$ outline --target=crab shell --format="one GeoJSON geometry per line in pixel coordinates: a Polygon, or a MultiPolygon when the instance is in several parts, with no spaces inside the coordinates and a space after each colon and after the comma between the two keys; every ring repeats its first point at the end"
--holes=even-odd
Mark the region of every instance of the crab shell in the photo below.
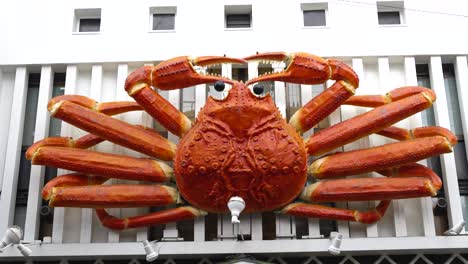
{"type": "Polygon", "coordinates": [[[246,204],[245,212],[266,211],[279,208],[289,203],[297,197],[304,187],[306,180],[307,161],[305,147],[302,139],[291,125],[287,124],[274,103],[270,95],[263,97],[257,97],[241,82],[235,82],[227,97],[223,100],[217,100],[209,97],[205,106],[200,112],[192,129],[180,140],[175,158],[174,166],[177,185],[183,198],[193,205],[208,212],[219,213],[229,212],[226,204],[232,196],[241,196],[246,204]]]}

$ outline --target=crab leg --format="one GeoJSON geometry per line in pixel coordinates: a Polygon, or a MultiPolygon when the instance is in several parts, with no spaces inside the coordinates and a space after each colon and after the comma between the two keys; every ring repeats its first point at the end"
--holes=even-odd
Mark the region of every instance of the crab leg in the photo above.
{"type": "Polygon", "coordinates": [[[446,137],[438,136],[423,138],[407,141],[393,143],[371,148],[345,152],[321,158],[312,163],[309,168],[309,173],[313,176],[320,179],[324,178],[339,177],[364,173],[395,167],[414,162],[433,156],[451,152],[452,148],[454,142],[449,142],[446,137]]]}
{"type": "Polygon", "coordinates": [[[157,120],[172,133],[179,136],[183,135],[191,128],[191,120],[160,95],[154,91],[151,87],[156,87],[163,90],[169,90],[183,88],[205,83],[213,83],[219,80],[232,84],[233,83],[230,79],[200,74],[195,71],[194,66],[206,66],[211,64],[228,63],[247,63],[243,60],[225,57],[220,57],[206,56],[193,59],[186,57],[179,57],[168,60],[161,63],[156,66],[144,66],[139,68],[130,74],[127,79],[125,85],[125,89],[131,97],[133,97],[146,111],[150,115],[157,120]]]}
{"type": "MultiPolygon", "coordinates": [[[[139,127],[108,116],[100,112],[100,108],[96,108],[96,103],[90,99],[80,96],[78,100],[63,100],[63,96],[54,98],[50,101],[48,106],[49,110],[54,117],[61,119],[73,125],[98,136],[102,138],[148,155],[154,157],[165,160],[172,160],[175,153],[175,145],[156,133],[152,133],[139,127]]],[[[117,107],[104,107],[107,113],[119,113],[126,112],[122,109],[127,109],[133,107],[128,105],[117,109],[117,107]]]]}
{"type": "Polygon", "coordinates": [[[453,147],[457,142],[456,136],[447,129],[439,127],[423,127],[410,130],[394,127],[390,127],[379,132],[379,134],[404,141],[371,148],[340,153],[321,158],[312,163],[309,168],[309,173],[316,178],[322,178],[339,177],[382,170],[397,167],[433,156],[451,152],[453,147]]]}
{"type": "Polygon", "coordinates": [[[96,209],[97,216],[103,225],[108,228],[116,230],[124,230],[129,228],[133,228],[149,226],[159,224],[164,224],[179,221],[193,219],[197,217],[202,215],[206,215],[206,212],[190,206],[183,206],[185,207],[180,207],[147,214],[145,215],[138,216],[126,218],[117,218],[108,214],[105,209],[96,209]]]}
{"type": "Polygon", "coordinates": [[[399,199],[432,196],[437,194],[437,189],[440,185],[435,186],[430,179],[423,177],[418,177],[418,175],[413,175],[413,177],[381,178],[364,178],[342,179],[333,179],[320,181],[306,187],[301,195],[301,199],[312,202],[327,202],[350,201],[386,200],[393,199],[399,199]]]}
{"type": "Polygon", "coordinates": [[[443,136],[447,138],[453,146],[457,143],[457,139],[455,135],[447,129],[442,127],[433,126],[423,127],[412,129],[409,130],[392,126],[383,129],[376,133],[383,136],[401,141],[414,139],[435,136],[443,136]]]}
{"type": "Polygon", "coordinates": [[[53,187],[50,192],[50,196],[42,197],[46,200],[49,200],[49,205],[53,207],[68,207],[91,208],[122,208],[135,207],[158,206],[164,206],[176,203],[178,199],[178,192],[173,188],[161,185],[96,185],[86,186],[64,187],[53,187]]]}
{"type": "Polygon", "coordinates": [[[87,150],[77,149],[66,147],[44,146],[36,148],[33,145],[28,151],[32,164],[37,165],[45,165],[79,172],[91,175],[98,175],[106,177],[140,181],[163,182],[170,180],[172,176],[173,172],[171,168],[165,164],[151,159],[137,158],[120,155],[96,152],[87,150]]]}
{"type": "Polygon", "coordinates": [[[370,111],[357,116],[320,131],[310,137],[306,144],[307,151],[311,155],[319,155],[368,135],[375,133],[405,118],[423,110],[431,106],[433,102],[436,98],[434,93],[427,88],[424,92],[412,95],[391,103],[377,107],[370,111]]]}
{"type": "Polygon", "coordinates": [[[49,206],[55,207],[106,208],[138,207],[151,206],[163,206],[176,203],[179,199],[179,193],[173,188],[160,185],[99,185],[105,182],[107,178],[97,176],[91,177],[78,173],[73,173],[54,178],[45,185],[42,192],[42,196],[44,200],[49,200],[49,206]]]}
{"type": "Polygon", "coordinates": [[[338,208],[331,207],[313,204],[299,203],[294,203],[287,206],[281,210],[281,213],[291,215],[305,217],[309,217],[326,219],[337,220],[351,221],[363,223],[368,224],[374,223],[381,219],[390,205],[390,201],[384,200],[379,203],[375,209],[369,211],[361,212],[361,211],[338,208]]]}
{"type": "Polygon", "coordinates": [[[343,104],[346,105],[350,105],[368,107],[376,107],[400,100],[407,97],[425,92],[430,89],[424,87],[416,86],[408,86],[404,87],[401,87],[393,90],[384,95],[365,95],[353,96],[346,100],[343,104]]]}
{"type": "Polygon", "coordinates": [[[273,52],[254,55],[244,59],[248,60],[265,60],[284,61],[287,65],[286,71],[260,76],[247,82],[247,85],[257,82],[266,81],[280,81],[304,84],[319,84],[331,79],[336,81],[333,85],[314,98],[292,116],[289,122],[292,125],[301,133],[310,129],[334,111],[350,97],[355,94],[355,90],[359,84],[359,79],[355,72],[348,66],[341,61],[333,59],[324,59],[320,57],[305,53],[300,53],[288,54],[281,52],[273,52]]]}

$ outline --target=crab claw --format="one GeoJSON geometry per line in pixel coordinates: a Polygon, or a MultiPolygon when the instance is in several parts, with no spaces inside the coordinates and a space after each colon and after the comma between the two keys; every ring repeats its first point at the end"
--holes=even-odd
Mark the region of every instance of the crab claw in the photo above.
{"type": "Polygon", "coordinates": [[[153,86],[163,90],[170,90],[193,86],[198,84],[211,83],[218,81],[223,81],[233,85],[233,81],[227,78],[219,76],[207,75],[199,73],[195,70],[196,66],[204,67],[215,64],[228,63],[246,63],[248,62],[242,59],[224,57],[208,56],[204,56],[196,58],[192,58],[185,56],[170,59],[160,63],[156,66],[145,66],[141,67],[128,76],[126,81],[125,88],[130,94],[146,85],[153,86]]]}
{"type": "Polygon", "coordinates": [[[258,82],[265,81],[281,81],[302,84],[318,84],[323,83],[329,79],[345,81],[357,89],[359,82],[357,74],[348,66],[339,60],[331,59],[326,59],[306,53],[301,52],[289,54],[282,52],[271,52],[258,54],[244,58],[244,59],[248,61],[254,60],[283,62],[287,65],[284,71],[263,75],[248,81],[247,85],[258,82]]]}

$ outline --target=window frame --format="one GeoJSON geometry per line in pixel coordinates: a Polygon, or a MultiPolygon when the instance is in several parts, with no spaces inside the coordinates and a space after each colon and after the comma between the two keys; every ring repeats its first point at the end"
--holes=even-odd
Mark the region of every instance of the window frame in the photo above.
{"type": "Polygon", "coordinates": [[[330,28],[330,19],[328,6],[328,2],[315,2],[311,3],[302,3],[300,4],[301,10],[301,17],[300,15],[301,21],[301,27],[304,29],[326,29],[330,28]],[[305,12],[310,11],[321,11],[323,10],[324,12],[325,25],[313,26],[309,26],[305,25],[305,12]]]}
{"type": "Polygon", "coordinates": [[[177,6],[155,6],[149,8],[149,32],[152,33],[174,33],[176,32],[177,22],[177,6]],[[155,29],[153,28],[154,18],[155,15],[173,15],[174,19],[174,28],[172,29],[155,29]]]}
{"type": "Polygon", "coordinates": [[[224,5],[224,30],[227,31],[245,31],[252,30],[253,28],[253,9],[252,5],[248,4],[246,5],[224,5]],[[228,23],[228,21],[227,17],[233,15],[248,15],[250,19],[250,23],[249,27],[228,27],[227,21],[228,23]]]}
{"type": "Polygon", "coordinates": [[[406,25],[406,18],[404,10],[404,1],[378,1],[376,2],[377,8],[377,23],[379,27],[405,27],[406,25]],[[380,24],[379,17],[379,13],[389,13],[391,12],[395,12],[399,14],[399,18],[400,22],[399,24],[380,24]]]}
{"type": "Polygon", "coordinates": [[[101,12],[102,14],[101,8],[85,8],[83,9],[74,9],[74,14],[73,23],[72,34],[77,35],[92,35],[101,34],[102,32],[102,21],[101,12]],[[97,31],[80,31],[81,21],[83,19],[99,19],[99,30],[97,31]]]}

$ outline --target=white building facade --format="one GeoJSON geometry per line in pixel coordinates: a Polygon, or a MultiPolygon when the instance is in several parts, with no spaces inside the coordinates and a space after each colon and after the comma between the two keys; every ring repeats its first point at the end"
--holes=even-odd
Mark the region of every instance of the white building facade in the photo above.
{"type": "MultiPolygon", "coordinates": [[[[443,232],[468,218],[468,142],[463,138],[468,136],[468,3],[463,0],[434,1],[412,0],[401,1],[343,0],[318,1],[202,0],[89,1],[22,0],[0,2],[0,177],[0,236],[9,226],[18,225],[24,229],[24,243],[43,241],[41,245],[30,245],[32,252],[29,260],[73,261],[78,259],[111,261],[117,259],[134,263],[144,260],[143,240],[162,240],[154,245],[164,261],[179,263],[179,259],[189,259],[190,263],[214,263],[227,257],[244,253],[260,259],[280,263],[468,263],[468,237],[465,229],[458,236],[444,236],[443,232]],[[372,225],[298,218],[269,213],[243,215],[241,226],[245,241],[239,241],[229,216],[210,215],[190,221],[115,233],[102,227],[91,209],[49,208],[39,195],[44,182],[66,171],[30,165],[23,153],[32,143],[45,137],[58,135],[76,137],[84,135],[83,131],[50,118],[46,105],[51,97],[63,94],[81,94],[102,102],[131,99],[123,89],[126,76],[140,66],[157,63],[176,56],[217,56],[242,57],[269,51],[306,52],[328,58],[339,58],[352,67],[361,78],[357,94],[383,94],[395,88],[411,85],[422,85],[434,90],[438,98],[433,108],[399,123],[400,127],[413,128],[432,124],[449,128],[459,137],[454,152],[422,162],[438,173],[445,184],[437,197],[393,201],[386,215],[379,223],[372,225]],[[343,234],[340,256],[332,257],[328,252],[330,231],[343,234]]],[[[274,82],[266,86],[286,119],[333,82],[322,85],[296,85],[274,82]]],[[[208,96],[222,96],[209,85],[199,85],[182,90],[160,92],[173,104],[193,120],[208,96]]],[[[247,65],[222,65],[205,70],[240,80],[251,79],[263,73],[280,70],[285,65],[252,62],[247,65]]],[[[343,106],[306,135],[364,112],[369,109],[343,106]]],[[[178,138],[163,129],[145,113],[136,112],[116,116],[127,122],[149,126],[176,142],[178,138]]],[[[344,151],[388,143],[392,141],[375,135],[344,146],[344,151]]],[[[138,153],[104,141],[93,150],[143,157],[138,153]]],[[[0,253],[0,261],[26,261],[16,248],[12,247],[0,253]]],[[[158,209],[111,209],[113,215],[130,216],[158,209]]],[[[337,207],[361,209],[375,207],[374,202],[336,203],[337,207]]]]}

